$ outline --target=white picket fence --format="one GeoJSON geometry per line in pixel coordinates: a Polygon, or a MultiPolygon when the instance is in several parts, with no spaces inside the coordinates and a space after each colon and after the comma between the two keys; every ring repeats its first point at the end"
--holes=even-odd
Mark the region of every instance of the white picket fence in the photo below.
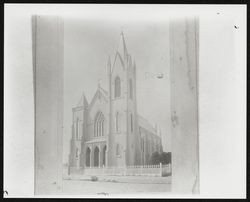
{"type": "Polygon", "coordinates": [[[171,166],[170,164],[164,165],[161,164],[157,165],[144,165],[136,166],[116,167],[100,167],[84,168],[83,170],[83,174],[86,175],[111,175],[130,176],[166,176],[171,174],[171,166]]]}

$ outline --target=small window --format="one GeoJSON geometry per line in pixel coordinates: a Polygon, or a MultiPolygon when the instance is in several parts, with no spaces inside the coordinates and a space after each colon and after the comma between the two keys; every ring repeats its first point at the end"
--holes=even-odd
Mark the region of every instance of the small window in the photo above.
{"type": "Polygon", "coordinates": [[[114,91],[115,93],[114,97],[117,98],[115,97],[120,97],[121,95],[121,81],[119,77],[117,76],[115,79],[115,85],[114,89],[115,87],[114,91]]]}

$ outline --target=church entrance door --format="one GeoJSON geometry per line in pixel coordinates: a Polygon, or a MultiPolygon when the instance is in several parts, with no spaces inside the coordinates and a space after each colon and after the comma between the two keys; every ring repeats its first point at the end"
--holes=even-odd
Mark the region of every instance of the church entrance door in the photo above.
{"type": "Polygon", "coordinates": [[[103,164],[102,162],[103,166],[106,166],[106,155],[107,147],[106,144],[103,148],[103,164]]]}
{"type": "Polygon", "coordinates": [[[88,147],[86,151],[86,167],[90,167],[90,155],[91,151],[89,147],[88,147]]]}
{"type": "Polygon", "coordinates": [[[98,167],[99,165],[99,154],[100,152],[98,147],[95,147],[94,152],[94,167],[98,167]]]}

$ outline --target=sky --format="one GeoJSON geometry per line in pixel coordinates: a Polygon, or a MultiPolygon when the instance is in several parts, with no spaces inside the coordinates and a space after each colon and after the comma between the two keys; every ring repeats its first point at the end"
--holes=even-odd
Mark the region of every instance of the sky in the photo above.
{"type": "Polygon", "coordinates": [[[72,117],[72,108],[77,105],[81,97],[82,93],[84,93],[89,103],[92,99],[97,88],[99,80],[102,87],[107,90],[107,63],[109,55],[113,62],[115,54],[118,47],[121,31],[123,31],[128,51],[132,58],[136,62],[137,70],[137,99],[138,113],[148,120],[153,126],[157,125],[161,130],[163,149],[165,151],[171,151],[170,126],[170,81],[169,77],[170,67],[169,40],[169,34],[168,19],[160,21],[137,19],[137,21],[121,20],[115,20],[65,17],[64,20],[64,146],[64,162],[67,162],[69,153],[70,145],[72,117]],[[156,76],[161,73],[165,76],[161,79],[156,76]]]}

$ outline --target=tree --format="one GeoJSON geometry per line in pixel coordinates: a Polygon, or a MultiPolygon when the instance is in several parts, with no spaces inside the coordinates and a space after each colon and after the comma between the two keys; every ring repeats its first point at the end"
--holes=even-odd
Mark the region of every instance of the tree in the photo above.
{"type": "Polygon", "coordinates": [[[150,164],[155,165],[159,165],[157,164],[162,163],[164,165],[171,163],[171,152],[162,152],[160,155],[157,151],[153,153],[152,152],[150,164]]]}
{"type": "Polygon", "coordinates": [[[163,164],[167,164],[171,163],[171,152],[162,152],[160,156],[160,162],[163,164]]]}

